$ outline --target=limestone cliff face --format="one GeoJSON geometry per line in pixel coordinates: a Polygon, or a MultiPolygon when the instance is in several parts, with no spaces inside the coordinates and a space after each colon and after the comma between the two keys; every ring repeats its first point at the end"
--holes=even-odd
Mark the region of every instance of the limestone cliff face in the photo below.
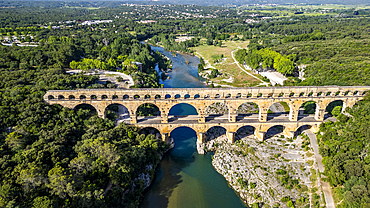
{"type": "Polygon", "coordinates": [[[223,135],[209,141],[201,147],[202,151],[208,151],[213,150],[215,151],[212,162],[215,169],[228,181],[230,185],[240,196],[244,200],[250,205],[257,203],[260,205],[264,204],[272,207],[278,204],[283,207],[287,207],[287,202],[290,201],[301,207],[309,204],[310,193],[309,190],[317,186],[310,181],[311,171],[313,167],[313,155],[310,150],[306,151],[300,147],[304,140],[300,136],[296,140],[284,138],[279,134],[269,139],[262,143],[247,132],[239,132],[238,141],[233,144],[227,143],[227,137],[223,135]],[[284,196],[286,200],[282,202],[284,196]]]}

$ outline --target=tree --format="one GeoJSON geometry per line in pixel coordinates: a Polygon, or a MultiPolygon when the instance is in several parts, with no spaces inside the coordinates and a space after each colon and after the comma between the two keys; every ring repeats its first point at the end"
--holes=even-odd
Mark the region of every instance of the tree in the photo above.
{"type": "Polygon", "coordinates": [[[336,117],[339,116],[342,110],[342,106],[335,106],[331,112],[332,115],[336,117]]]}
{"type": "Polygon", "coordinates": [[[204,68],[203,64],[199,63],[201,64],[198,64],[198,73],[203,71],[204,69],[204,68]]]}
{"type": "Polygon", "coordinates": [[[58,163],[54,168],[49,171],[48,176],[49,180],[49,184],[47,184],[47,187],[50,188],[52,194],[54,194],[60,197],[61,198],[66,198],[67,196],[72,197],[75,193],[75,186],[76,186],[72,173],[69,169],[62,168],[58,163]]]}
{"type": "Polygon", "coordinates": [[[48,208],[53,207],[53,201],[48,198],[50,197],[46,196],[41,196],[43,197],[38,197],[33,200],[33,207],[36,208],[48,208]]]}
{"type": "Polygon", "coordinates": [[[285,57],[278,54],[281,56],[276,56],[274,60],[274,65],[273,65],[276,70],[281,73],[285,75],[287,74],[291,74],[292,73],[294,69],[294,65],[292,61],[285,57]]]}

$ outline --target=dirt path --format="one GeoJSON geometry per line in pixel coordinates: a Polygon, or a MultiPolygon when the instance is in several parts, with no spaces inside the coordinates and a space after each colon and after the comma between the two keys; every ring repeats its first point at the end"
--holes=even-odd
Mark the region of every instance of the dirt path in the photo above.
{"type": "Polygon", "coordinates": [[[247,71],[242,67],[240,65],[236,59],[235,60],[234,53],[236,50],[235,50],[231,52],[231,55],[234,61],[240,69],[252,77],[260,81],[261,83],[262,81],[261,85],[265,85],[267,86],[270,84],[266,82],[265,82],[259,78],[255,76],[247,71]]]}
{"type": "MultiPolygon", "coordinates": [[[[319,170],[321,173],[324,172],[324,166],[322,163],[322,157],[319,153],[319,150],[316,135],[310,130],[306,130],[305,132],[308,136],[310,138],[310,142],[314,150],[314,152],[316,160],[319,170]]],[[[335,206],[333,198],[331,191],[331,188],[329,183],[322,181],[321,180],[322,188],[323,190],[327,208],[335,208],[335,206]]]]}

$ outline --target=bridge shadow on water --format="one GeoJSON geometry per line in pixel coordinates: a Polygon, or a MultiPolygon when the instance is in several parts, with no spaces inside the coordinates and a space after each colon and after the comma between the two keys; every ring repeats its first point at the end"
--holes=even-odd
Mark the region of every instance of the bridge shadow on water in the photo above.
{"type": "Polygon", "coordinates": [[[185,127],[179,127],[172,132],[171,136],[175,141],[175,147],[165,154],[161,162],[157,168],[155,178],[151,185],[145,193],[145,198],[139,207],[170,207],[169,202],[170,197],[172,196],[178,187],[183,181],[183,174],[181,174],[185,168],[191,165],[195,161],[196,147],[196,142],[197,136],[195,132],[189,128],[185,127]]]}

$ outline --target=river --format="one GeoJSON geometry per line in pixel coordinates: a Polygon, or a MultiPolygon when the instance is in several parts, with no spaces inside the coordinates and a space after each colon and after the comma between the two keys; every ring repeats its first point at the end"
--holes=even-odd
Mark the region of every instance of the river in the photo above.
{"type": "Polygon", "coordinates": [[[161,82],[165,88],[192,88],[207,87],[204,83],[199,80],[198,73],[198,65],[200,62],[198,57],[185,54],[178,54],[174,57],[171,52],[165,50],[164,48],[151,46],[152,50],[160,52],[171,59],[173,63],[173,71],[168,73],[171,78],[161,82]],[[189,61],[189,64],[188,64],[184,61],[189,61]]]}
{"type": "MultiPolygon", "coordinates": [[[[199,155],[196,150],[196,134],[192,129],[185,127],[180,127],[171,132],[171,136],[175,142],[175,147],[166,154],[158,166],[155,177],[151,185],[145,192],[145,196],[140,206],[142,208],[191,208],[195,207],[204,208],[220,208],[233,207],[231,208],[246,207],[227,182],[213,167],[211,158],[213,154],[199,155]]],[[[173,71],[169,73],[170,79],[162,83],[166,88],[184,88],[207,87],[198,78],[197,67],[199,63],[199,58],[185,54],[179,54],[175,57],[172,56],[172,52],[165,51],[162,47],[152,47],[153,50],[159,51],[171,59],[173,63],[173,71]],[[189,66],[184,62],[189,60],[189,66]]],[[[195,113],[185,106],[172,109],[170,113],[177,115],[187,115],[195,113]]]]}

